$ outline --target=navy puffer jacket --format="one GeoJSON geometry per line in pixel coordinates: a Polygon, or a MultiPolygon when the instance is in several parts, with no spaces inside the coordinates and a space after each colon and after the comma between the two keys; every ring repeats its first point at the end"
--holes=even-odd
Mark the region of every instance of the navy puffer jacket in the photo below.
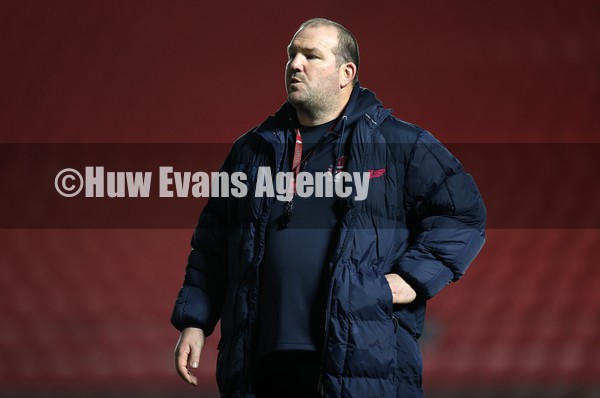
{"type": "MultiPolygon", "coordinates": [[[[340,152],[346,156],[346,172],[371,172],[367,199],[358,202],[351,196],[342,200],[344,214],[337,230],[337,246],[329,264],[330,278],[325,322],[321,389],[326,397],[421,397],[422,362],[417,340],[422,332],[426,302],[449,283],[460,278],[483,245],[486,211],[474,181],[452,155],[426,131],[392,116],[369,90],[355,87],[350,101],[336,129],[340,136],[340,152]],[[417,299],[409,305],[393,305],[391,292],[384,275],[388,273],[399,273],[417,292],[417,299]]],[[[221,339],[218,346],[217,380],[223,397],[254,397],[252,378],[256,350],[259,289],[259,269],[264,251],[264,236],[272,199],[253,196],[258,167],[268,166],[275,172],[281,169],[286,133],[294,127],[295,111],[287,102],[276,114],[237,140],[221,169],[228,172],[243,171],[248,177],[248,194],[243,198],[211,198],[202,212],[194,234],[183,286],[178,296],[171,321],[176,328],[199,327],[209,336],[220,318],[221,322],[221,339]]]]}

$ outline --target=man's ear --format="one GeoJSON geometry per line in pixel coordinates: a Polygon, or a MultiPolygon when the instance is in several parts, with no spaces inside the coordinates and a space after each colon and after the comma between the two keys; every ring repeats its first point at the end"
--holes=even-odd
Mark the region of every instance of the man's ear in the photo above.
{"type": "Polygon", "coordinates": [[[355,64],[351,62],[348,62],[341,65],[339,70],[340,72],[340,88],[344,88],[353,82],[357,72],[357,69],[355,64]]]}

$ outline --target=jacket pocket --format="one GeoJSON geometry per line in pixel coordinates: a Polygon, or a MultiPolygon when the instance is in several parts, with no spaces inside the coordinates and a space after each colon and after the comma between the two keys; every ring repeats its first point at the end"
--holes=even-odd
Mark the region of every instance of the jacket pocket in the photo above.
{"type": "Polygon", "coordinates": [[[349,330],[346,361],[346,372],[356,377],[375,378],[392,380],[397,370],[396,340],[394,324],[392,320],[393,312],[392,294],[387,279],[376,270],[370,267],[365,267],[354,272],[348,272],[347,276],[349,280],[348,313],[348,322],[349,330]]]}
{"type": "Polygon", "coordinates": [[[385,295],[387,299],[384,298],[384,303],[387,304],[386,307],[387,310],[389,315],[393,318],[393,294],[390,286],[385,275],[381,275],[382,290],[383,290],[385,295]]]}

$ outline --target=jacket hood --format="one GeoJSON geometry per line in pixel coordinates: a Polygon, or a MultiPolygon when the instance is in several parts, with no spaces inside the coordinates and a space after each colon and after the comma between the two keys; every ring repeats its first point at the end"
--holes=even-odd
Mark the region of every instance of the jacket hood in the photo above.
{"type": "MultiPolygon", "coordinates": [[[[341,158],[344,152],[344,146],[348,138],[347,130],[354,130],[354,125],[366,115],[370,122],[376,125],[391,114],[391,110],[385,109],[374,93],[368,89],[360,87],[358,82],[353,89],[349,100],[333,130],[333,133],[339,136],[337,152],[337,159],[341,158]]],[[[286,132],[291,131],[299,126],[296,110],[287,100],[274,115],[269,117],[253,131],[265,140],[276,146],[276,158],[279,162],[283,155],[282,149],[278,148],[280,144],[286,141],[286,132]]]]}
{"type": "MultiPolygon", "coordinates": [[[[377,110],[384,110],[383,105],[373,92],[366,88],[361,87],[358,83],[353,89],[350,99],[341,117],[346,119],[346,125],[350,126],[356,123],[357,120],[365,114],[375,115],[377,110]]],[[[336,129],[340,127],[339,124],[336,129]]]]}

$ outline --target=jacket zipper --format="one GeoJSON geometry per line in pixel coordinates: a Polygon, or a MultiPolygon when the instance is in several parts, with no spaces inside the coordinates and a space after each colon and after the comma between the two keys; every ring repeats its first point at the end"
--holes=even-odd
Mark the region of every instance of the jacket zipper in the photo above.
{"type": "MultiPolygon", "coordinates": [[[[321,371],[319,376],[318,389],[320,395],[324,397],[324,384],[325,370],[324,372],[327,349],[327,342],[329,330],[329,324],[330,310],[332,298],[333,278],[334,269],[332,268],[330,272],[331,278],[329,286],[325,316],[325,323],[323,344],[322,351],[321,371]]],[[[347,233],[335,262],[332,262],[333,266],[339,261],[343,254],[350,238],[350,235],[353,228],[356,212],[356,207],[354,207],[349,210],[351,218],[349,222],[349,226],[347,229],[347,233]]],[[[370,153],[367,152],[365,158],[361,160],[362,165],[366,163],[370,160],[370,153]]],[[[365,113],[371,122],[377,125],[371,117],[365,113]]],[[[348,119],[345,115],[344,119],[348,119]]],[[[340,139],[340,145],[341,143],[341,137],[340,139]]]]}
{"type": "MultiPolygon", "coordinates": [[[[261,221],[258,231],[257,241],[260,245],[259,250],[249,270],[249,274],[248,278],[252,278],[252,271],[256,269],[256,275],[260,271],[257,269],[264,254],[264,235],[268,222],[270,209],[270,205],[264,197],[261,206],[266,206],[265,210],[269,210],[269,212],[265,212],[266,216],[261,221]]],[[[248,343],[251,335],[253,334],[252,330],[256,329],[256,315],[253,319],[248,318],[248,327],[245,344],[246,353],[244,356],[244,365],[246,381],[246,389],[248,391],[250,375],[250,356],[253,355],[248,343]]],[[[249,309],[249,314],[255,314],[255,309],[253,304],[249,309]]],[[[257,275],[254,285],[255,284],[259,283],[257,275]]],[[[256,338],[256,335],[251,337],[256,338]]]]}
{"type": "MultiPolygon", "coordinates": [[[[256,254],[249,271],[256,269],[256,276],[259,272],[258,268],[264,255],[265,245],[264,238],[270,214],[271,203],[267,198],[263,197],[262,200],[261,207],[264,207],[263,217],[260,222],[256,239],[257,244],[259,244],[259,250],[256,254]]],[[[245,386],[247,392],[250,384],[250,357],[252,353],[248,346],[248,341],[252,332],[250,329],[256,328],[256,316],[254,321],[248,320],[250,324],[246,336],[245,346],[247,351],[244,357],[244,372],[246,380],[245,386]]],[[[276,172],[280,171],[280,163],[275,159],[276,172]]],[[[249,314],[253,314],[255,309],[253,306],[249,310],[249,314]]],[[[255,282],[255,284],[259,283],[258,275],[255,282]]],[[[252,274],[250,271],[248,278],[252,278],[252,274]]]]}

